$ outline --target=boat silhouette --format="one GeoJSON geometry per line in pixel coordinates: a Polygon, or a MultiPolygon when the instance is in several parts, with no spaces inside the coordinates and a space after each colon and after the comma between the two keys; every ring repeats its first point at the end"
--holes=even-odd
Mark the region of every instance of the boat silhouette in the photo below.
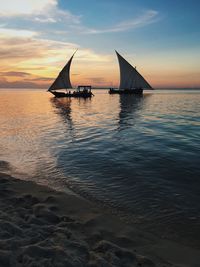
{"type": "Polygon", "coordinates": [[[65,97],[72,98],[70,97],[81,98],[89,98],[93,96],[93,94],[91,90],[93,88],[89,85],[79,85],[75,91],[74,89],[72,93],[71,90],[72,89],[73,89],[70,79],[70,69],[73,58],[77,50],[76,50],[67,63],[60,72],[57,77],[48,90],[50,92],[56,97],[65,97]],[[59,92],[55,90],[63,90],[63,89],[67,92],[59,92]]]}
{"type": "Polygon", "coordinates": [[[117,55],[119,64],[120,72],[120,84],[118,89],[112,88],[110,88],[109,93],[112,94],[133,94],[142,95],[143,93],[143,89],[153,89],[151,86],[144,78],[136,69],[136,67],[134,67],[128,62],[116,51],[115,51],[117,55]]]}

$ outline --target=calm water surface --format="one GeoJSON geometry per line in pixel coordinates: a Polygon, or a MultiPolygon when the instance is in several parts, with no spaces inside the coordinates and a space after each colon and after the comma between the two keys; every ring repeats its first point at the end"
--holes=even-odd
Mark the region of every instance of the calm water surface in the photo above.
{"type": "Polygon", "coordinates": [[[100,204],[108,207],[124,216],[140,227],[164,236],[200,246],[200,103],[200,91],[156,91],[146,94],[142,97],[110,95],[104,90],[95,90],[95,97],[90,100],[78,99],[54,99],[49,93],[38,90],[0,90],[0,169],[22,179],[33,180],[60,190],[70,188],[79,194],[100,204]]]}

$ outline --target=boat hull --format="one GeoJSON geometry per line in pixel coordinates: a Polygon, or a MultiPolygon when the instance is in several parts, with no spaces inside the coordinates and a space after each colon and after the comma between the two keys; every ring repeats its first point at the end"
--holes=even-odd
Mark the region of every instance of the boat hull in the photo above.
{"type": "Polygon", "coordinates": [[[125,90],[117,89],[110,89],[109,92],[109,94],[129,94],[133,95],[131,94],[142,95],[143,93],[143,89],[123,89],[125,90]]]}
{"type": "Polygon", "coordinates": [[[67,93],[54,91],[50,91],[54,96],[58,98],[65,97],[72,98],[70,97],[79,98],[91,98],[93,96],[92,92],[79,92],[67,93]]]}

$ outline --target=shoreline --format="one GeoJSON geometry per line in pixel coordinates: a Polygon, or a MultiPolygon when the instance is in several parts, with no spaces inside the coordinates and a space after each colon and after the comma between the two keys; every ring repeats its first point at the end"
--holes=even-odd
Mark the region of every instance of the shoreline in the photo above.
{"type": "Polygon", "coordinates": [[[200,251],[165,239],[160,239],[151,234],[140,231],[132,225],[121,220],[116,215],[110,214],[101,208],[75,194],[57,191],[41,185],[28,181],[20,180],[0,172],[0,266],[5,267],[14,266],[86,266],[90,267],[99,266],[120,266],[124,267],[133,266],[147,266],[145,267],[157,266],[192,267],[199,266],[200,258],[200,251]]]}

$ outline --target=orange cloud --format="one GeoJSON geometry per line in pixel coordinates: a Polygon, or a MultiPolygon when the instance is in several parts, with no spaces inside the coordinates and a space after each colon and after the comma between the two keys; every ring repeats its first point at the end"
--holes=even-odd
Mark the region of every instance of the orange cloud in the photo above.
{"type": "MultiPolygon", "coordinates": [[[[10,35],[6,36],[5,32],[0,34],[0,47],[1,45],[0,58],[1,62],[0,69],[0,76],[5,78],[5,79],[0,86],[3,87],[8,86],[15,87],[26,87],[30,85],[31,88],[36,87],[41,87],[48,88],[51,83],[71,56],[74,51],[78,46],[75,44],[63,42],[39,39],[36,39],[32,37],[20,37],[11,36],[13,32],[9,31],[10,35]]],[[[79,49],[79,50],[74,58],[71,69],[71,77],[73,85],[77,85],[86,81],[96,86],[101,79],[101,84],[110,84],[113,80],[113,56],[108,55],[98,54],[89,49],[79,49]],[[77,73],[80,75],[72,75],[77,73]],[[103,83],[102,77],[104,77],[104,81],[103,83]]]]}

